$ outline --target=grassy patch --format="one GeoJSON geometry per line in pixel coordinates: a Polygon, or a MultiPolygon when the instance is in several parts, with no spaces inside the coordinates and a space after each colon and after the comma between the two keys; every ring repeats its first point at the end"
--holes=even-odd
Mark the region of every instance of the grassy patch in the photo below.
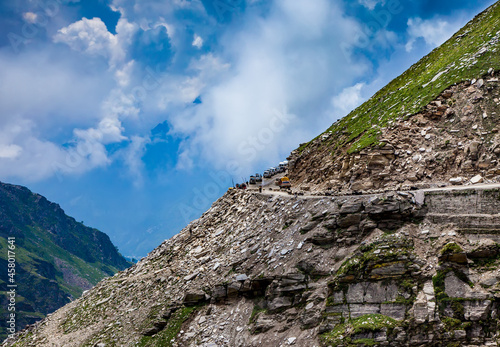
{"type": "Polygon", "coordinates": [[[398,322],[392,318],[378,314],[368,314],[355,319],[350,320],[344,323],[338,325],[331,331],[320,336],[324,343],[330,346],[336,346],[351,341],[357,343],[354,341],[370,340],[372,339],[361,339],[352,341],[353,336],[357,334],[371,332],[377,332],[386,329],[390,330],[398,326],[398,322]]]}
{"type": "Polygon", "coordinates": [[[250,316],[249,320],[249,324],[254,324],[257,319],[259,314],[267,312],[267,310],[258,306],[259,305],[255,305],[250,316]]]}
{"type": "Polygon", "coordinates": [[[411,254],[413,246],[411,242],[407,240],[402,240],[388,234],[384,236],[382,240],[366,245],[362,245],[359,249],[360,252],[353,257],[346,260],[341,266],[337,272],[337,276],[341,277],[350,274],[358,277],[363,276],[368,272],[376,268],[387,266],[400,261],[399,260],[403,256],[408,256],[411,254]]]}
{"type": "Polygon", "coordinates": [[[462,302],[466,299],[460,298],[451,298],[446,294],[445,289],[445,280],[446,276],[450,271],[454,272],[455,276],[465,283],[466,283],[471,287],[475,286],[468,278],[467,276],[460,271],[455,269],[448,268],[443,270],[438,270],[436,274],[432,279],[435,293],[436,300],[441,314],[443,314],[446,307],[450,305],[454,313],[454,319],[463,319],[464,309],[462,302]]]}
{"type": "Polygon", "coordinates": [[[143,336],[139,342],[137,346],[146,347],[168,347],[173,346],[175,339],[179,333],[181,329],[183,323],[189,318],[191,314],[200,307],[183,307],[175,312],[169,320],[167,325],[162,331],[157,334],[153,336],[143,336]]]}
{"type": "MultiPolygon", "coordinates": [[[[463,81],[481,77],[491,68],[500,71],[500,55],[496,51],[499,47],[499,43],[492,42],[500,28],[500,4],[497,3],[470,22],[450,39],[411,67],[401,75],[392,81],[363,104],[354,110],[345,117],[332,125],[324,134],[332,134],[322,144],[331,148],[330,152],[335,152],[338,148],[346,147],[348,153],[358,152],[364,148],[375,145],[380,145],[379,140],[381,129],[391,125],[395,119],[418,113],[448,87],[463,81]],[[481,54],[477,54],[481,47],[490,42],[487,50],[481,54]]],[[[306,150],[309,144],[304,144],[297,150],[301,152],[306,150]]]]}
{"type": "Polygon", "coordinates": [[[354,343],[356,345],[373,346],[377,345],[376,344],[375,340],[373,339],[364,338],[362,339],[353,340],[352,343],[354,343]]]}
{"type": "Polygon", "coordinates": [[[447,244],[440,250],[441,255],[454,254],[463,252],[463,249],[457,244],[453,242],[447,244]]]}

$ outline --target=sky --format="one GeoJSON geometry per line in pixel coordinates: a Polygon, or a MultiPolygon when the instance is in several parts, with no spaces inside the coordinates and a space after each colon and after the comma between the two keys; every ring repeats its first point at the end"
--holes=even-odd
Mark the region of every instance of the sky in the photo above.
{"type": "Polygon", "coordinates": [[[491,0],[350,0],[39,0],[0,0],[0,181],[23,185],[57,203],[72,217],[106,233],[124,256],[141,258],[203,213],[231,184],[282,161],[301,143],[311,140],[451,36],[477,14],[495,2],[491,0]]]}

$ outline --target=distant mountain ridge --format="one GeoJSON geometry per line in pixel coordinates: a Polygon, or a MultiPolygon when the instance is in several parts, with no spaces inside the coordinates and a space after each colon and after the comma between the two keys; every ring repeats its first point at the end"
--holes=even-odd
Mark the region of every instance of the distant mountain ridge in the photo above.
{"type": "MultiPolygon", "coordinates": [[[[49,201],[43,196],[33,193],[27,188],[0,182],[0,269],[8,269],[8,238],[14,238],[16,266],[15,284],[18,284],[16,306],[16,324],[18,329],[41,318],[81,295],[83,291],[91,288],[103,278],[126,268],[131,265],[118,251],[107,235],[96,229],[85,226],[71,217],[67,216],[58,204],[49,201]]],[[[7,297],[4,293],[7,289],[7,278],[4,274],[0,280],[0,290],[2,294],[0,304],[0,311],[2,318],[7,314],[7,297]]],[[[3,323],[0,327],[0,338],[6,337],[6,331],[3,323]]]]}

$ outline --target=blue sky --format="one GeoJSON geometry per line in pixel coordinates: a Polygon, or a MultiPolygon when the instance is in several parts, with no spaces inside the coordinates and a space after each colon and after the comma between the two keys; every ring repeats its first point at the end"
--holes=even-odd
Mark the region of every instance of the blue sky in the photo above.
{"type": "Polygon", "coordinates": [[[60,204],[69,215],[108,234],[125,256],[141,257],[209,208],[212,202],[225,192],[230,183],[282,160],[301,143],[316,136],[445,40],[494,1],[325,0],[85,0],[4,1],[0,5],[0,181],[24,185],[60,204]]]}

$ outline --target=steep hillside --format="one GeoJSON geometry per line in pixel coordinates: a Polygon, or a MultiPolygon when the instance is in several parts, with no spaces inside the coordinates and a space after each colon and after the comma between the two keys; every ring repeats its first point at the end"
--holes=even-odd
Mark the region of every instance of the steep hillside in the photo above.
{"type": "MultiPolygon", "coordinates": [[[[60,207],[41,196],[33,193],[24,187],[0,183],[0,267],[6,271],[0,282],[1,290],[0,310],[2,317],[6,316],[8,300],[7,294],[8,238],[14,238],[16,269],[15,282],[18,286],[17,291],[17,327],[21,328],[38,320],[81,295],[82,291],[89,289],[103,278],[124,269],[130,265],[118,252],[107,235],[95,229],[89,228],[67,216],[60,207]]],[[[5,324],[1,324],[0,338],[6,338],[5,324]]]]}
{"type": "Polygon", "coordinates": [[[498,76],[496,72],[500,70],[500,4],[496,3],[469,23],[444,44],[425,57],[344,118],[334,124],[324,133],[291,154],[291,179],[303,186],[340,191],[358,191],[370,189],[403,188],[413,185],[417,182],[434,183],[448,183],[449,179],[463,176],[466,180],[478,174],[489,179],[497,178],[500,172],[497,160],[500,150],[500,141],[498,125],[500,110],[498,76]]]}
{"type": "Polygon", "coordinates": [[[76,301],[72,302],[21,334],[16,342],[10,341],[5,345],[24,346],[284,346],[342,346],[442,346],[460,344],[471,346],[497,346],[500,279],[497,269],[500,259],[499,226],[500,189],[391,193],[375,196],[317,197],[292,197],[235,191],[230,191],[199,219],[173,238],[166,241],[138,264],[103,281],[76,301]]]}

